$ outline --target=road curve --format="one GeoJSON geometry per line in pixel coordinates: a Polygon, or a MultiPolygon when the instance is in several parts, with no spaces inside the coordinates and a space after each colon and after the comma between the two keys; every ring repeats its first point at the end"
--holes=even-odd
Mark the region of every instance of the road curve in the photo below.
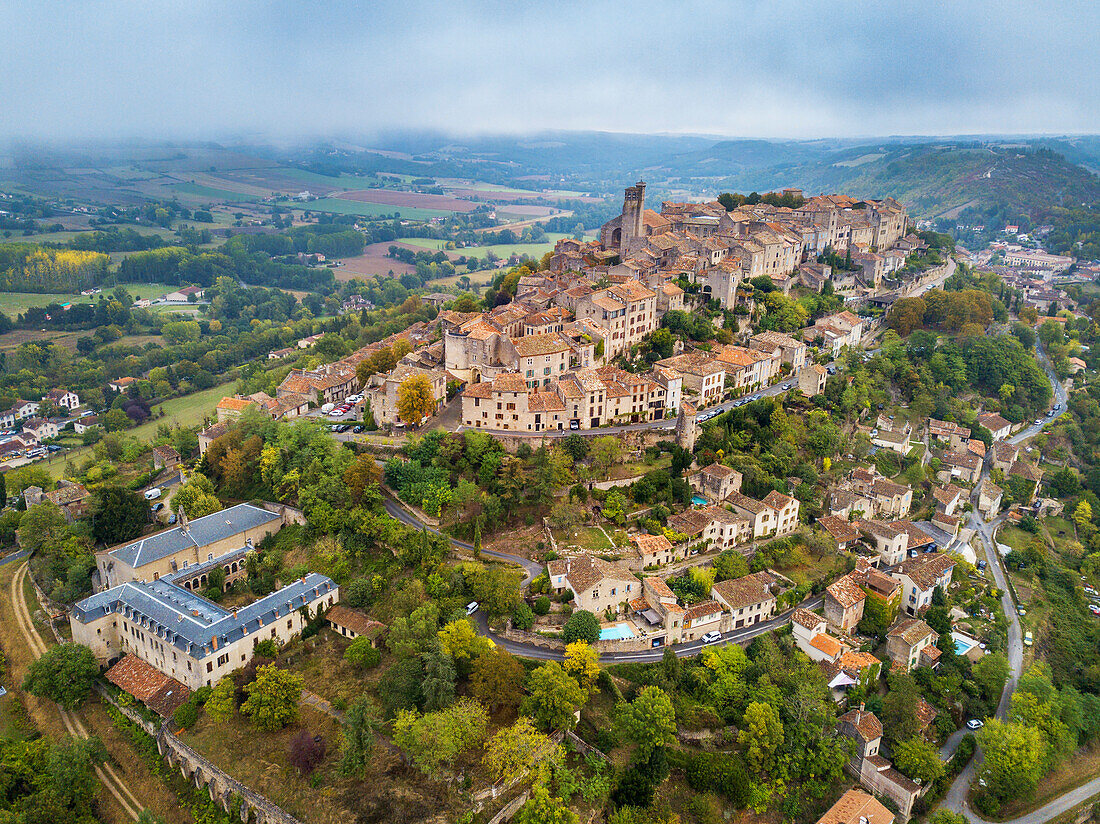
{"type": "MultiPolygon", "coordinates": [[[[977,508],[977,484],[972,496],[973,509],[969,522],[980,537],[983,550],[997,586],[1002,592],[1002,607],[1009,620],[1008,651],[1010,674],[1001,696],[995,715],[1002,720],[1007,716],[1010,701],[1022,672],[1023,660],[1022,634],[1016,605],[1012,600],[1002,559],[997,549],[993,534],[999,521],[987,522],[977,508]]],[[[969,791],[982,759],[980,749],[971,761],[951,785],[941,804],[948,809],[962,814],[973,824],[1041,824],[1055,818],[1100,792],[1100,777],[1095,778],[1059,796],[1038,809],[1017,818],[995,823],[984,819],[970,808],[968,802],[969,791]]],[[[1065,406],[1067,399],[1065,390],[1055,373],[1038,340],[1036,346],[1037,359],[1045,371],[1050,382],[1055,403],[1065,406]]],[[[1007,441],[1014,445],[1019,444],[1041,431],[1054,420],[1057,416],[1026,427],[1007,441]]],[[[990,465],[986,463],[981,479],[988,477],[990,465]]]]}
{"type": "MultiPolygon", "coordinates": [[[[28,568],[25,561],[12,577],[10,593],[16,621],[33,657],[37,658],[44,654],[48,648],[35,627],[22,592],[28,568]]],[[[125,814],[133,820],[137,821],[143,806],[129,789],[125,782],[118,775],[111,764],[105,761],[102,765],[95,765],[94,769],[103,786],[109,791],[125,814]]],[[[89,738],[89,734],[81,719],[70,711],[58,705],[61,719],[69,734],[74,737],[89,738]]]]}

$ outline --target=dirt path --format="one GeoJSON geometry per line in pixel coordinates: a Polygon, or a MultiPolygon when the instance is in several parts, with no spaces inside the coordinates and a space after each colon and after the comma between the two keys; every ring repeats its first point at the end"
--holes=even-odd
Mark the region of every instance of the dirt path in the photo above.
{"type": "MultiPolygon", "coordinates": [[[[14,613],[18,627],[26,642],[34,659],[44,654],[48,647],[34,626],[23,592],[24,585],[28,570],[27,562],[23,562],[12,578],[10,591],[14,613]]],[[[136,821],[143,806],[129,789],[125,781],[120,778],[111,764],[105,762],[95,767],[95,771],[103,785],[110,793],[128,818],[136,821]]],[[[72,737],[89,738],[89,734],[81,719],[73,713],[59,706],[60,716],[67,731],[72,737]]]]}

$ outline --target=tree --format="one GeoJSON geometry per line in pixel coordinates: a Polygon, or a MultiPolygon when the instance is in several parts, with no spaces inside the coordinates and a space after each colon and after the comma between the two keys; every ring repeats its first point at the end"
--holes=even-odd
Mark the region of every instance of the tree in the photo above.
{"type": "Polygon", "coordinates": [[[647,757],[656,748],[674,744],[676,731],[675,712],[670,699],[665,691],[655,686],[645,686],[633,701],[619,706],[615,721],[616,726],[628,739],[636,744],[640,757],[647,757]]]}
{"type": "Polygon", "coordinates": [[[919,732],[917,712],[919,693],[916,682],[911,674],[903,673],[892,673],[890,679],[890,691],[883,700],[883,713],[882,718],[887,735],[894,743],[914,738],[919,732]]]}
{"type": "Polygon", "coordinates": [[[976,736],[985,756],[980,769],[980,776],[985,779],[990,793],[1000,801],[1013,797],[1029,797],[1044,772],[1045,748],[1041,732],[1018,723],[1001,721],[994,718],[989,720],[976,736]]]}
{"type": "Polygon", "coordinates": [[[599,640],[600,636],[600,623],[594,614],[586,610],[577,610],[568,619],[563,629],[562,639],[567,645],[576,641],[585,641],[591,644],[599,640]]]}
{"type": "Polygon", "coordinates": [[[232,678],[226,676],[219,680],[212,690],[204,706],[205,713],[213,720],[220,723],[231,721],[236,709],[236,689],[232,678]]]}
{"type": "Polygon", "coordinates": [[[941,807],[936,810],[929,818],[930,824],[968,824],[968,820],[966,816],[960,813],[956,813],[941,807]]]}
{"type": "Polygon", "coordinates": [[[343,658],[347,661],[361,670],[370,669],[377,666],[381,660],[381,654],[369,638],[361,636],[353,640],[344,653],[343,658]]]}
{"type": "Polygon", "coordinates": [[[531,607],[525,602],[521,602],[512,613],[512,622],[513,626],[521,630],[528,631],[533,627],[535,620],[535,615],[531,607]]]}
{"type": "Polygon", "coordinates": [[[21,546],[33,552],[41,552],[50,548],[67,536],[69,531],[68,525],[63,514],[58,506],[50,501],[46,500],[27,509],[20,519],[19,538],[21,546]]]}
{"type": "Polygon", "coordinates": [[[678,683],[680,678],[682,668],[680,660],[672,646],[666,645],[662,656],[661,669],[662,674],[665,680],[669,684],[674,685],[678,683]]]}
{"type": "Polygon", "coordinates": [[[468,618],[461,618],[448,624],[438,631],[437,635],[443,652],[452,657],[458,666],[468,668],[471,662],[493,649],[493,644],[488,638],[478,635],[468,618]]]}
{"type": "Polygon", "coordinates": [[[315,736],[303,727],[291,740],[289,747],[288,762],[297,769],[300,775],[308,777],[323,760],[327,752],[327,746],[324,738],[320,736],[315,736]]]}
{"type": "Polygon", "coordinates": [[[140,494],[119,486],[105,486],[95,491],[90,498],[89,509],[93,538],[102,544],[110,546],[134,539],[141,534],[149,519],[149,505],[140,494]]]}
{"type": "Polygon", "coordinates": [[[549,791],[545,784],[540,783],[533,788],[530,798],[518,811],[513,820],[517,824],[577,824],[578,818],[576,814],[571,811],[563,799],[551,796],[549,791]]]}
{"type": "Polygon", "coordinates": [[[493,712],[506,708],[518,706],[525,678],[525,670],[518,659],[502,647],[498,647],[489,653],[478,657],[473,664],[470,680],[470,689],[473,696],[493,712]]]}
{"type": "Polygon", "coordinates": [[[457,671],[453,657],[445,653],[437,647],[421,656],[424,668],[424,675],[420,687],[420,704],[425,710],[432,711],[444,709],[454,702],[457,671]]]}
{"type": "Polygon", "coordinates": [[[1093,515],[1091,506],[1087,500],[1081,499],[1074,511],[1073,517],[1076,524],[1080,527],[1091,521],[1093,515]]]}
{"type": "Polygon", "coordinates": [[[43,655],[32,662],[23,683],[23,689],[39,697],[50,699],[71,710],[81,706],[90,694],[93,682],[99,674],[99,668],[91,649],[79,644],[65,643],[48,649],[43,655]]]}
{"type": "Polygon", "coordinates": [[[484,707],[470,699],[461,699],[450,707],[423,715],[407,710],[400,712],[395,720],[393,737],[396,744],[408,754],[411,761],[427,775],[437,778],[443,777],[461,754],[481,744],[485,737],[488,725],[488,715],[484,707]]]}
{"type": "Polygon", "coordinates": [[[552,730],[571,728],[575,722],[574,714],[579,710],[586,700],[586,693],[558,662],[548,662],[531,672],[528,681],[529,696],[525,701],[525,713],[533,716],[544,728],[552,730]]]}
{"type": "Polygon", "coordinates": [[[612,466],[620,460],[622,452],[620,439],[611,435],[597,438],[592,442],[589,452],[589,456],[594,467],[598,469],[601,474],[606,475],[612,466]]]}
{"type": "Polygon", "coordinates": [[[7,496],[6,473],[0,473],[0,508],[7,506],[7,496]]]}
{"type": "Polygon", "coordinates": [[[768,771],[773,767],[775,754],[783,742],[783,725],[777,710],[770,704],[758,702],[751,702],[745,711],[741,730],[738,737],[739,742],[745,749],[745,757],[749,767],[761,774],[768,771]]]}
{"type": "MultiPolygon", "coordinates": [[[[203,484],[193,476],[187,483],[183,485],[174,493],[171,507],[175,510],[182,507],[189,519],[196,519],[220,511],[222,507],[221,502],[213,493],[212,484],[209,490],[205,489],[203,484]]],[[[209,484],[209,481],[199,473],[194,474],[209,484]]]]}
{"type": "Polygon", "coordinates": [[[529,717],[520,717],[513,725],[503,728],[488,741],[482,763],[490,772],[495,782],[511,781],[529,770],[537,770],[546,765],[564,762],[564,751],[560,745],[556,744],[545,734],[537,730],[529,717]]]}
{"type": "Polygon", "coordinates": [[[374,742],[377,719],[377,711],[368,696],[362,695],[349,707],[342,723],[342,739],[340,772],[345,775],[353,775],[361,772],[366,763],[374,742]]]}
{"type": "Polygon", "coordinates": [[[588,642],[581,640],[568,644],[565,649],[564,668],[578,683],[588,695],[596,691],[596,682],[600,673],[599,654],[588,642]]]}
{"type": "Polygon", "coordinates": [[[997,701],[1002,692],[1010,671],[1009,662],[1003,653],[997,652],[992,652],[981,658],[972,668],[972,676],[981,689],[984,696],[993,701],[997,701]]]}
{"type": "Polygon", "coordinates": [[[405,379],[398,387],[397,409],[401,420],[410,425],[415,426],[419,425],[422,420],[431,416],[435,412],[436,404],[430,380],[424,375],[415,374],[405,379]]]}
{"type": "Polygon", "coordinates": [[[907,776],[924,784],[934,781],[944,774],[944,764],[935,748],[921,737],[915,737],[897,744],[893,747],[893,760],[896,767],[907,776]]]}
{"type": "Polygon", "coordinates": [[[279,730],[298,719],[303,680],[300,674],[277,668],[273,663],[259,667],[256,680],[244,687],[248,697],[241,707],[241,712],[252,720],[253,724],[261,730],[271,732],[279,730]]]}

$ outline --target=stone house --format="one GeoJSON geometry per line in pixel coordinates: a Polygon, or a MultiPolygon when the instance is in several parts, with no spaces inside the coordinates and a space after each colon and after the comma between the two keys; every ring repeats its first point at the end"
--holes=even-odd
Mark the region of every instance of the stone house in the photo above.
{"type": "Polygon", "coordinates": [[[866,596],[859,584],[851,575],[845,575],[827,587],[824,596],[824,607],[825,617],[832,626],[843,632],[852,632],[862,618],[866,596]]]}
{"type": "Polygon", "coordinates": [[[798,341],[788,335],[777,332],[765,331],[752,336],[749,341],[750,348],[772,353],[779,351],[782,362],[790,365],[792,372],[798,374],[805,364],[807,348],[804,342],[798,341]]]}
{"type": "Polygon", "coordinates": [[[838,640],[827,634],[825,618],[800,607],[795,609],[791,616],[792,628],[792,635],[798,648],[814,661],[837,661],[846,649],[838,640]]]}
{"type": "Polygon", "coordinates": [[[798,382],[798,387],[801,393],[809,398],[824,393],[828,373],[825,367],[815,363],[811,363],[808,367],[804,369],[799,373],[798,382]]]}
{"type": "Polygon", "coordinates": [[[908,618],[900,621],[889,630],[887,637],[887,652],[895,668],[907,673],[918,666],[934,666],[938,663],[939,651],[935,646],[938,636],[924,621],[916,618],[908,618]]]}
{"type": "Polygon", "coordinates": [[[724,501],[731,493],[740,491],[742,479],[741,473],[730,467],[717,463],[712,463],[689,476],[688,480],[694,490],[714,501],[724,501]]]}
{"type": "Polygon", "coordinates": [[[378,647],[385,627],[382,623],[372,620],[362,613],[341,604],[335,604],[325,615],[325,620],[334,631],[344,637],[353,640],[360,637],[369,638],[373,647],[378,647]]]}
{"type": "Polygon", "coordinates": [[[1003,440],[1009,436],[1011,432],[1011,423],[996,412],[986,412],[978,415],[978,423],[986,429],[990,431],[995,441],[1003,440]]]}
{"type": "Polygon", "coordinates": [[[980,477],[982,466],[982,461],[980,457],[970,451],[949,451],[940,456],[943,467],[937,474],[937,478],[947,483],[954,479],[958,479],[965,483],[972,484],[976,483],[980,477]]]}
{"type": "Polygon", "coordinates": [[[153,448],[153,464],[155,470],[171,469],[179,465],[181,461],[181,457],[176,449],[169,445],[161,445],[153,448]]]}
{"type": "Polygon", "coordinates": [[[547,566],[552,588],[559,593],[567,589],[573,592],[576,609],[583,609],[599,615],[609,610],[614,613],[620,612],[622,608],[641,593],[640,580],[628,568],[587,555],[551,561],[547,566]],[[565,586],[559,586],[557,582],[563,582],[565,586]]]}
{"type": "Polygon", "coordinates": [[[914,803],[926,790],[894,768],[892,764],[880,755],[882,731],[882,725],[874,714],[865,710],[862,705],[858,708],[838,717],[837,732],[854,740],[856,747],[855,753],[846,766],[847,771],[857,778],[862,786],[876,795],[890,799],[898,809],[898,816],[907,821],[911,816],[914,803]]]}
{"type": "Polygon", "coordinates": [[[902,605],[908,614],[914,616],[920,614],[923,609],[931,604],[932,595],[936,587],[940,587],[945,591],[950,583],[953,570],[956,564],[948,555],[936,553],[920,555],[903,561],[892,574],[902,586],[902,605]]]}
{"type": "Polygon", "coordinates": [[[960,450],[964,449],[971,436],[971,430],[954,422],[941,421],[930,417],[928,423],[928,431],[929,437],[944,441],[951,450],[960,450]]]}
{"type": "Polygon", "coordinates": [[[858,527],[863,535],[872,542],[879,556],[881,564],[885,566],[893,566],[901,562],[906,556],[908,545],[908,534],[904,531],[879,521],[860,519],[858,523],[858,527]]]}
{"type": "Polygon", "coordinates": [[[750,626],[770,618],[775,611],[777,582],[773,576],[766,572],[756,572],[738,579],[722,581],[713,585],[711,596],[723,606],[732,616],[734,629],[750,626]]]}
{"type": "Polygon", "coordinates": [[[979,489],[978,509],[988,518],[995,517],[1001,508],[1003,496],[1003,490],[998,486],[987,479],[980,484],[979,489]]]}
{"type": "Polygon", "coordinates": [[[852,789],[845,792],[837,802],[818,820],[817,824],[893,824],[895,820],[894,814],[875,798],[860,790],[852,789]]]}
{"type": "Polygon", "coordinates": [[[859,531],[849,520],[833,515],[819,517],[816,523],[826,531],[836,544],[837,549],[843,551],[852,543],[858,540],[860,536],[859,531]]]}

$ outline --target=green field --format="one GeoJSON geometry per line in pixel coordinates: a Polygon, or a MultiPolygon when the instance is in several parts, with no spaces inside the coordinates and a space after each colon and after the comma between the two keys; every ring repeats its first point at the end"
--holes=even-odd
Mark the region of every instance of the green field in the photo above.
{"type": "MultiPolygon", "coordinates": [[[[33,293],[13,292],[0,292],[0,310],[11,317],[24,312],[31,307],[43,307],[51,303],[89,303],[101,295],[87,297],[76,294],[33,293]]],[[[159,297],[174,288],[160,284],[120,284],[135,298],[150,298],[159,297]]],[[[109,294],[115,286],[103,287],[103,294],[109,294]]]]}
{"type": "MultiPolygon", "coordinates": [[[[126,435],[131,435],[141,440],[151,440],[160,424],[165,423],[169,426],[191,427],[203,423],[205,416],[214,417],[216,404],[225,396],[233,393],[235,383],[227,383],[182,397],[169,400],[154,409],[164,410],[164,417],[154,417],[142,424],[126,431],[126,435]]],[[[61,477],[68,461],[77,464],[90,453],[92,447],[83,447],[69,452],[63,452],[46,466],[53,477],[61,477]]]]}
{"type": "Polygon", "coordinates": [[[261,199],[254,195],[245,194],[225,189],[221,189],[193,183],[173,183],[170,188],[180,194],[201,198],[208,198],[212,201],[241,202],[254,202],[261,199]]]}
{"type": "MultiPolygon", "coordinates": [[[[483,260],[490,250],[503,260],[514,254],[521,256],[525,254],[533,258],[539,258],[548,251],[552,251],[557,240],[572,236],[562,233],[547,233],[548,241],[541,243],[528,243],[504,244],[470,247],[452,250],[448,250],[449,254],[457,254],[476,257],[483,260]]],[[[403,238],[400,242],[430,251],[441,251],[444,241],[425,238],[403,238]]],[[[500,229],[508,228],[501,225],[500,229]]]]}
{"type": "Polygon", "coordinates": [[[375,217],[397,213],[404,219],[415,220],[426,220],[436,217],[452,216],[452,211],[407,207],[401,207],[383,204],[361,202],[336,198],[323,198],[303,204],[293,204],[292,208],[301,210],[368,217],[375,217]]]}
{"type": "Polygon", "coordinates": [[[344,187],[348,189],[358,189],[374,187],[383,182],[379,178],[372,176],[365,176],[343,173],[338,176],[330,176],[295,168],[286,168],[280,167],[272,170],[272,174],[294,180],[298,180],[304,183],[316,183],[331,186],[344,187]]]}

